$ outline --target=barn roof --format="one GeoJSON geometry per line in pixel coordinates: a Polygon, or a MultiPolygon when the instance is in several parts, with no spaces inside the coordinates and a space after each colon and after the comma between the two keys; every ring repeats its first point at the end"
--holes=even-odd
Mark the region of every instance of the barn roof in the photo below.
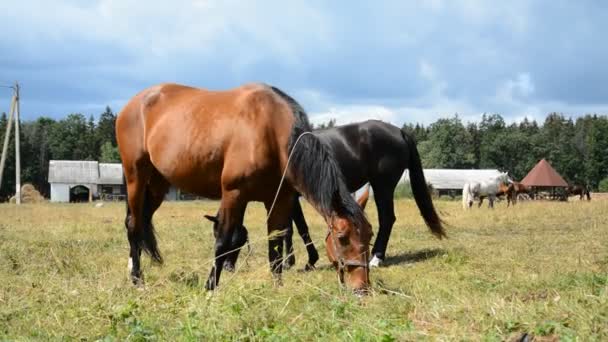
{"type": "MultiPolygon", "coordinates": [[[[471,181],[480,181],[496,177],[500,175],[500,171],[495,169],[423,169],[426,181],[432,185],[436,189],[462,189],[465,183],[471,181]]],[[[405,170],[402,181],[409,181],[409,170],[405,170]]]]}
{"type": "Polygon", "coordinates": [[[567,182],[563,179],[559,173],[543,158],[524,178],[521,183],[527,186],[539,186],[560,187],[564,187],[568,186],[567,182]]]}
{"type": "Polygon", "coordinates": [[[68,183],[75,184],[73,183],[88,184],[96,184],[99,178],[99,170],[97,161],[78,161],[56,160],[51,160],[49,163],[49,174],[48,179],[49,183],[68,183]]]}
{"type": "Polygon", "coordinates": [[[123,184],[123,171],[121,163],[99,163],[99,177],[98,184],[123,184]]]}

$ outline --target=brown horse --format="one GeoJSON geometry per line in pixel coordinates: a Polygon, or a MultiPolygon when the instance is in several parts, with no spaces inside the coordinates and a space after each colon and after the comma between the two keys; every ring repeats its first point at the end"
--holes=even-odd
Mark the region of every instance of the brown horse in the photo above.
{"type": "Polygon", "coordinates": [[[315,136],[308,133],[311,129],[306,113],[295,100],[277,88],[261,84],[251,84],[224,91],[211,91],[173,84],[162,84],[144,90],[131,99],[118,116],[116,123],[116,133],[127,186],[127,213],[125,221],[130,249],[131,278],[136,285],[143,281],[140,263],[141,250],[146,251],[155,262],[162,263],[152,224],[152,216],[161,204],[170,185],[203,197],[221,199],[216,225],[215,260],[206,284],[207,289],[215,289],[218,284],[226,254],[233,249],[231,237],[236,229],[241,229],[247,202],[259,201],[264,203],[268,213],[269,259],[272,275],[280,282],[283,238],[275,232],[288,227],[295,191],[301,193],[325,219],[334,242],[339,241],[339,247],[335,252],[342,264],[339,271],[349,273],[347,283],[356,290],[365,290],[369,285],[369,273],[367,265],[371,227],[362,211],[349,193],[333,156],[315,136]]]}
{"type": "Polygon", "coordinates": [[[511,181],[509,186],[510,188],[510,199],[513,205],[517,204],[518,196],[522,194],[527,195],[529,196],[532,192],[531,188],[519,182],[513,181],[511,181]]]}
{"type": "Polygon", "coordinates": [[[590,192],[587,186],[577,185],[570,185],[566,188],[568,196],[572,196],[579,195],[579,200],[583,200],[585,196],[589,202],[591,199],[590,192]]]}

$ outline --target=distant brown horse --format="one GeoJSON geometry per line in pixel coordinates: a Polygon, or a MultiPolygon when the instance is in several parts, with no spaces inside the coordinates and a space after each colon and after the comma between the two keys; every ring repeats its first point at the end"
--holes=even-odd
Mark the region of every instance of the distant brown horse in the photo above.
{"type": "Polygon", "coordinates": [[[116,133],[127,186],[128,197],[125,223],[130,247],[131,278],[136,285],[143,281],[140,263],[141,250],[146,251],[155,262],[162,263],[152,224],[152,216],[161,204],[170,185],[199,196],[222,199],[216,223],[215,260],[206,284],[207,289],[215,289],[218,284],[226,254],[233,249],[231,236],[236,229],[241,229],[246,206],[251,201],[263,201],[268,213],[269,253],[270,268],[276,280],[280,280],[282,260],[282,237],[274,232],[288,227],[295,191],[301,193],[326,220],[334,243],[327,248],[340,244],[335,253],[340,262],[339,274],[349,273],[347,284],[356,290],[365,290],[369,285],[368,259],[371,227],[360,208],[349,193],[333,156],[315,136],[308,133],[311,129],[306,113],[295,100],[277,88],[261,84],[251,84],[224,91],[211,91],[173,84],[162,84],[144,90],[131,99],[118,116],[116,123],[116,133]],[[287,181],[280,186],[283,174],[287,181]]]}
{"type": "Polygon", "coordinates": [[[591,199],[590,192],[587,186],[577,185],[570,185],[566,188],[568,196],[572,196],[579,195],[579,200],[583,200],[585,196],[589,202],[591,199]]]}
{"type": "Polygon", "coordinates": [[[519,195],[528,195],[528,196],[532,193],[532,189],[529,187],[519,182],[513,181],[511,181],[509,185],[510,188],[509,192],[510,196],[510,200],[514,206],[516,204],[518,199],[519,195]]]}

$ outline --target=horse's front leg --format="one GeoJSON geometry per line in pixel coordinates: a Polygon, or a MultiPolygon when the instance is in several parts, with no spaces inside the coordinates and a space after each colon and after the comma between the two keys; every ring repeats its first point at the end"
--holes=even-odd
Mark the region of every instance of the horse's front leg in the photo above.
{"type": "Polygon", "coordinates": [[[210,272],[206,285],[206,290],[214,290],[218,285],[224,262],[230,252],[232,239],[235,229],[242,226],[243,218],[246,206],[246,202],[241,201],[238,196],[238,191],[223,194],[217,222],[217,235],[215,243],[215,255],[214,264],[210,272]]]}
{"type": "Polygon", "coordinates": [[[267,210],[268,216],[267,226],[269,238],[268,253],[270,269],[276,284],[281,285],[282,283],[281,276],[282,272],[283,250],[283,242],[284,234],[290,223],[290,217],[293,203],[292,199],[293,193],[287,190],[282,190],[273,207],[271,202],[265,202],[265,206],[267,210]]]}

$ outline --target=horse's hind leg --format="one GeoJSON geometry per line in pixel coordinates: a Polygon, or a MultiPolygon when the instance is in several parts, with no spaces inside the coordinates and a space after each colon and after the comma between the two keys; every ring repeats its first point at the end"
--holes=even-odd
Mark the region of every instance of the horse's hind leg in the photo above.
{"type": "Polygon", "coordinates": [[[372,187],[377,208],[379,220],[379,228],[378,235],[375,241],[372,251],[373,256],[369,266],[379,266],[381,262],[385,259],[387,247],[391,232],[396,219],[394,211],[393,192],[389,187],[380,187],[372,185],[372,187]]]}
{"type": "Polygon", "coordinates": [[[295,265],[296,260],[293,245],[293,218],[290,218],[288,226],[287,226],[284,238],[286,256],[283,262],[283,268],[288,269],[295,265]]]}
{"type": "Polygon", "coordinates": [[[131,278],[135,285],[140,285],[143,281],[143,275],[141,271],[141,253],[142,249],[149,253],[153,260],[162,264],[162,258],[158,249],[151,220],[153,214],[161,204],[169,185],[149,164],[141,163],[137,167],[125,169],[125,178],[127,182],[127,214],[125,219],[125,223],[130,249],[129,266],[131,278]]]}
{"type": "Polygon", "coordinates": [[[295,196],[293,205],[292,214],[292,218],[297,228],[298,232],[302,239],[305,245],[307,251],[308,257],[308,261],[303,270],[308,271],[315,269],[315,264],[319,259],[319,255],[317,250],[310,236],[309,231],[302,209],[299,198],[299,196],[295,196]]]}

